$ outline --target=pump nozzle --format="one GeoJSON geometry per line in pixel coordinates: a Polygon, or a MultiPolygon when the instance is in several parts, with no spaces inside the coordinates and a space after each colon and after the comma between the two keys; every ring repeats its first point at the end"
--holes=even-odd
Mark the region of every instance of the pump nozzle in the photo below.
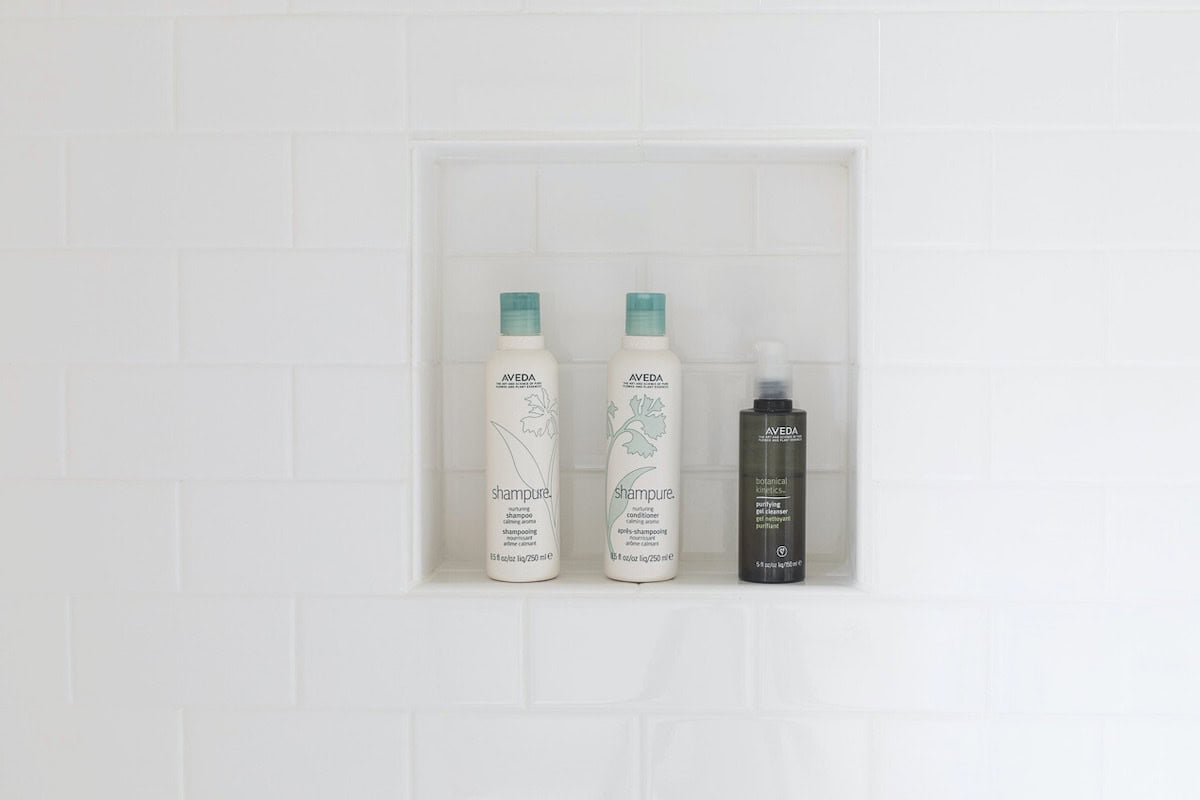
{"type": "Polygon", "coordinates": [[[754,346],[756,361],[755,398],[767,400],[792,399],[791,371],[787,362],[784,345],[777,341],[759,341],[754,346]]]}

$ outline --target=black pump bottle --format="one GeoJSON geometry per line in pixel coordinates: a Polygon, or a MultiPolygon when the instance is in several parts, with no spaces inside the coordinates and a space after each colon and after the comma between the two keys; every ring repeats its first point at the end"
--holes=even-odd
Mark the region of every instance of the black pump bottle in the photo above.
{"type": "Polygon", "coordinates": [[[759,583],[801,583],[805,577],[805,495],[806,453],[806,412],[792,408],[790,370],[786,361],[782,344],[777,342],[756,343],[757,370],[753,408],[740,411],[739,472],[739,576],[741,580],[759,583]]]}

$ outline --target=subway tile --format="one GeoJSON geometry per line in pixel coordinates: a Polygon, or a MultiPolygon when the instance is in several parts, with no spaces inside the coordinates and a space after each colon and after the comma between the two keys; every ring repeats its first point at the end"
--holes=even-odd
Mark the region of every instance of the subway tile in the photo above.
{"type": "Polygon", "coordinates": [[[75,697],[80,703],[131,706],[277,706],[291,703],[294,695],[292,655],[292,600],[284,598],[250,597],[204,597],[171,595],[133,596],[92,595],[73,601],[72,646],[75,697]]]}
{"type": "Polygon", "coordinates": [[[78,477],[137,478],[253,478],[286,477],[289,468],[292,435],[288,409],[291,391],[290,373],[282,368],[243,367],[107,368],[72,369],[68,377],[68,474],[78,477]]]}
{"type": "Polygon", "coordinates": [[[1083,247],[1091,249],[1113,247],[1191,247],[1200,242],[1200,234],[1191,223],[1200,213],[1200,201],[1193,189],[1200,180],[1200,154],[1191,133],[1127,132],[997,133],[996,145],[995,242],[1005,247],[1083,247]]]}
{"type": "Polygon", "coordinates": [[[692,710],[746,708],[749,689],[745,655],[750,617],[744,609],[703,604],[614,601],[610,599],[530,603],[530,694],[533,704],[552,705],[664,707],[692,710]],[[620,669],[613,670],[612,657],[620,652],[620,669]]]}
{"type": "Polygon", "coordinates": [[[731,469],[723,472],[712,472],[684,473],[682,478],[681,541],[685,556],[731,556],[737,551],[737,501],[738,485],[736,471],[731,469]]]}
{"type": "Polygon", "coordinates": [[[497,599],[482,605],[467,599],[393,598],[305,599],[300,612],[301,698],[305,706],[362,708],[443,707],[462,705],[493,706],[520,703],[522,690],[522,609],[519,600],[497,599]]]}
{"type": "Polygon", "coordinates": [[[63,242],[65,226],[65,188],[63,143],[56,139],[37,137],[2,137],[0,141],[0,174],[5,176],[4,190],[0,192],[0,246],[8,247],[57,245],[63,242]]]}
{"type": "Polygon", "coordinates": [[[446,365],[443,369],[443,398],[455,398],[453,414],[445,414],[443,418],[442,449],[444,465],[447,470],[483,470],[485,466],[485,397],[480,388],[484,386],[484,365],[446,365]]]}
{"type": "Polygon", "coordinates": [[[184,484],[182,498],[183,540],[183,580],[185,589],[205,593],[394,593],[404,586],[406,571],[403,531],[408,527],[406,494],[401,484],[373,483],[221,483],[200,482],[184,484]]]}
{"type": "Polygon", "coordinates": [[[983,478],[988,470],[989,403],[989,376],[982,372],[919,369],[908,371],[891,369],[876,372],[873,378],[872,466],[874,477],[886,479],[942,478],[951,479],[983,478]]]}
{"type": "Polygon", "coordinates": [[[171,128],[173,115],[172,64],[172,28],[166,20],[74,20],[9,20],[0,32],[0,96],[7,98],[0,110],[0,130],[69,131],[165,130],[171,128]]]}
{"type": "Polygon", "coordinates": [[[849,563],[851,542],[847,534],[849,516],[847,478],[845,473],[809,473],[806,477],[806,554],[811,565],[823,561],[839,567],[849,563]]]}
{"type": "Polygon", "coordinates": [[[563,557],[573,559],[588,559],[594,564],[600,564],[605,547],[605,476],[603,472],[564,472],[562,476],[563,493],[560,508],[563,549],[563,557]]]}
{"type": "Polygon", "coordinates": [[[431,800],[480,796],[511,797],[562,797],[581,796],[601,798],[635,797],[639,784],[638,724],[635,718],[622,716],[560,715],[471,715],[467,714],[416,716],[414,754],[415,796],[431,800]],[[464,763],[474,765],[470,770],[461,768],[464,763]]]}
{"type": "Polygon", "coordinates": [[[298,799],[335,797],[396,798],[406,797],[408,723],[407,716],[397,713],[297,711],[185,711],[185,766],[189,798],[235,800],[274,796],[298,799]]]}
{"type": "Polygon", "coordinates": [[[1107,492],[1108,536],[1107,584],[1109,593],[1117,596],[1138,597],[1197,597],[1200,591],[1194,580],[1195,565],[1200,559],[1200,539],[1195,535],[1200,528],[1200,497],[1194,487],[1156,488],[1116,487],[1107,492]]]}
{"type": "Polygon", "coordinates": [[[530,253],[534,250],[537,225],[537,170],[533,164],[464,163],[443,165],[440,184],[441,224],[441,243],[449,254],[485,254],[530,253]]]}
{"type": "Polygon", "coordinates": [[[912,132],[888,132],[875,134],[870,149],[872,238],[877,245],[987,245],[991,235],[992,139],[989,133],[924,131],[912,132]]]}
{"type": "Polygon", "coordinates": [[[881,18],[881,116],[884,124],[953,124],[976,125],[1095,124],[1111,122],[1113,101],[1112,66],[1115,48],[1112,16],[1100,14],[932,14],[886,15],[881,18]]]}
{"type": "Polygon", "coordinates": [[[411,474],[411,387],[407,368],[308,367],[297,369],[295,375],[295,475],[305,478],[399,479],[411,474]]]}
{"type": "Polygon", "coordinates": [[[862,800],[869,797],[868,776],[869,733],[866,719],[827,717],[786,718],[772,717],[706,717],[695,714],[685,717],[650,718],[648,725],[649,771],[649,797],[660,800],[731,797],[814,797],[862,800]]]}
{"type": "Polygon", "coordinates": [[[989,258],[985,253],[907,252],[882,252],[874,260],[873,294],[875,298],[875,356],[884,363],[926,362],[939,363],[954,362],[987,363],[989,354],[988,318],[989,258]]]}
{"type": "Polygon", "coordinates": [[[73,593],[115,591],[132,592],[169,591],[177,588],[177,548],[175,486],[166,482],[49,481],[0,482],[0,586],[13,591],[57,591],[73,593]]]}
{"type": "Polygon", "coordinates": [[[650,259],[650,290],[668,293],[667,326],[673,350],[686,362],[727,361],[750,361],[754,342],[770,339],[783,342],[789,360],[805,362],[844,362],[848,357],[849,308],[847,266],[840,257],[814,256],[727,257],[655,257],[650,259]]]}
{"type": "Polygon", "coordinates": [[[1015,716],[994,718],[988,726],[988,783],[994,800],[1100,800],[1102,778],[1102,724],[1096,719],[1015,716]]]}
{"type": "MultiPolygon", "coordinates": [[[[739,365],[725,365],[718,367],[685,367],[683,375],[683,419],[687,420],[689,431],[682,441],[682,464],[684,468],[707,467],[737,467],[739,455],[739,415],[741,410],[750,407],[753,390],[750,368],[739,365]]],[[[800,388],[808,398],[820,397],[826,384],[821,375],[809,375],[806,368],[805,377],[810,379],[800,388]]],[[[796,407],[805,408],[803,404],[797,397],[796,407]]]]}
{"type": "Polygon", "coordinates": [[[124,800],[159,800],[180,795],[179,751],[178,710],[103,709],[74,707],[50,707],[25,710],[0,710],[0,752],[5,752],[5,768],[0,771],[0,796],[16,798],[120,797],[124,800]]]}
{"type": "Polygon", "coordinates": [[[783,252],[813,248],[846,249],[848,245],[849,203],[849,176],[845,164],[793,164],[789,165],[763,165],[757,169],[757,207],[756,250],[760,252],[783,252]]]}
{"type": "Polygon", "coordinates": [[[68,213],[68,242],[74,245],[251,246],[286,246],[291,244],[291,172],[289,143],[286,136],[191,136],[104,137],[72,139],[68,149],[69,196],[68,213]]]}
{"type": "Polygon", "coordinates": [[[984,723],[976,719],[885,719],[876,722],[875,731],[875,749],[872,777],[882,794],[891,800],[925,800],[929,798],[960,798],[985,796],[985,762],[984,723]]]}
{"type": "Polygon", "coordinates": [[[1200,315],[1195,314],[1195,300],[1200,294],[1200,263],[1194,254],[1154,253],[1112,254],[1113,269],[1111,339],[1111,353],[1115,361],[1131,363],[1200,362],[1200,315]]]}
{"type": "Polygon", "coordinates": [[[753,245],[754,174],[749,166],[737,164],[637,163],[596,163],[588,164],[545,164],[539,169],[537,237],[540,252],[639,252],[746,253],[753,245]]]}
{"type": "Polygon", "coordinates": [[[1111,432],[1116,421],[1112,411],[1114,401],[1110,394],[1111,379],[1099,372],[1052,371],[1003,372],[996,377],[992,402],[993,427],[991,460],[994,476],[1002,479],[1025,480],[1092,480],[1104,478],[1114,471],[1112,461],[1120,455],[1114,450],[1111,432]]]}
{"type": "Polygon", "coordinates": [[[219,251],[186,253],[182,257],[181,284],[182,348],[184,359],[211,362],[283,362],[400,363],[409,357],[406,256],[400,252],[219,251]]]}
{"type": "Polygon", "coordinates": [[[809,14],[801,15],[709,16],[654,15],[644,21],[644,125],[650,129],[715,128],[855,127],[869,125],[876,121],[878,90],[878,44],[876,19],[868,15],[809,14]]]}
{"type": "Polygon", "coordinates": [[[409,21],[409,124],[411,129],[568,130],[636,127],[638,122],[638,21],[630,16],[583,17],[527,15],[523,16],[415,18],[409,21]]]}
{"type": "Polygon", "coordinates": [[[862,709],[897,711],[955,712],[983,710],[986,698],[987,652],[986,616],[981,610],[968,606],[846,601],[820,601],[792,607],[776,606],[764,610],[760,631],[761,702],[765,708],[862,709]]]}
{"type": "Polygon", "coordinates": [[[8,251],[0,254],[0,358],[12,362],[159,362],[175,360],[177,350],[177,287],[174,255],[166,251],[59,250],[55,251],[8,251]]]}
{"type": "Polygon", "coordinates": [[[442,346],[446,362],[484,362],[495,349],[499,328],[499,293],[503,291],[528,290],[540,292],[541,320],[547,348],[561,361],[605,361],[619,348],[624,328],[624,293],[637,287],[636,279],[641,258],[630,256],[581,256],[559,257],[536,256],[532,257],[450,258],[443,261],[443,284],[455,288],[445,296],[442,323],[442,346]]]}
{"type": "Polygon", "coordinates": [[[61,370],[47,367],[18,367],[0,366],[0,477],[53,477],[62,475],[64,468],[64,443],[63,418],[64,382],[61,370]]]}
{"type": "Polygon", "coordinates": [[[558,459],[564,469],[605,469],[607,455],[607,437],[605,403],[607,395],[607,370],[603,364],[569,364],[560,366],[559,434],[561,451],[558,459]]]}
{"type": "Polygon", "coordinates": [[[1115,713],[1188,714],[1200,709],[1200,689],[1193,678],[1200,667],[1200,640],[1179,633],[1193,629],[1196,607],[1190,602],[1159,606],[1143,604],[1065,605],[1035,605],[1015,608],[1001,614],[996,629],[996,652],[992,669],[997,707],[1006,711],[1052,713],[1115,713]]]}
{"type": "Polygon", "coordinates": [[[1117,105],[1119,122],[1126,124],[1194,124],[1200,121],[1200,60],[1194,45],[1200,33],[1200,14],[1192,13],[1121,14],[1118,18],[1117,105]]]}
{"type": "Polygon", "coordinates": [[[238,19],[188,19],[177,22],[178,104],[180,125],[186,129],[310,129],[333,130],[358,129],[393,129],[403,127],[404,87],[404,41],[402,20],[393,17],[370,19],[347,17],[258,17],[238,19]]]}
{"type": "MultiPolygon", "coordinates": [[[[27,595],[6,595],[0,595],[0,707],[9,707],[60,704],[68,700],[68,615],[66,598],[47,594],[27,595]]],[[[5,785],[0,770],[0,789],[5,785]]],[[[15,588],[4,581],[5,590],[15,588]]]]}
{"type": "MultiPolygon", "coordinates": [[[[482,566],[485,558],[485,534],[484,509],[486,490],[485,471],[481,468],[471,471],[447,471],[440,488],[441,520],[446,559],[482,566]]],[[[560,514],[563,507],[560,503],[560,514]]]]}
{"type": "Polygon", "coordinates": [[[1108,478],[1180,480],[1200,475],[1200,423],[1193,413],[1200,401],[1200,374],[1193,369],[1131,370],[1009,373],[997,376],[993,404],[992,462],[994,474],[1000,478],[1090,480],[1108,478]]]}
{"type": "Polygon", "coordinates": [[[1200,773],[1195,769],[1194,758],[1196,743],[1200,738],[1200,723],[1193,719],[1155,719],[1118,718],[1105,721],[1104,742],[1103,797],[1112,800],[1176,800],[1200,795],[1200,773]]]}
{"type": "Polygon", "coordinates": [[[987,297],[987,322],[991,362],[1050,362],[1101,363],[1105,357],[1108,305],[1107,261],[1093,254],[1017,254],[999,253],[991,258],[987,297]]]}
{"type": "Polygon", "coordinates": [[[900,595],[959,595],[987,597],[1098,599],[1102,590],[1105,563],[1103,491],[1099,488],[1063,486],[1052,488],[1014,487],[884,487],[876,490],[876,515],[887,522],[888,533],[874,544],[877,589],[900,595]]]}
{"type": "Polygon", "coordinates": [[[299,134],[294,138],[295,168],[295,242],[301,247],[353,247],[398,248],[409,241],[409,212],[410,206],[409,149],[407,140],[400,136],[378,135],[299,134]]]}

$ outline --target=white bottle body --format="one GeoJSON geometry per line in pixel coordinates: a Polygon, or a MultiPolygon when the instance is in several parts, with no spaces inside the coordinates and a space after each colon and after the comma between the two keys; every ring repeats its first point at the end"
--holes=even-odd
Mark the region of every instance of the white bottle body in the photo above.
{"type": "Polygon", "coordinates": [[[558,365],[553,355],[545,349],[543,336],[500,336],[500,348],[489,358],[485,370],[486,404],[485,434],[486,468],[486,568],[489,578],[511,582],[543,581],[558,576],[560,564],[559,497],[558,365]]]}
{"type": "Polygon", "coordinates": [[[681,370],[680,360],[669,350],[666,336],[624,336],[621,347],[608,364],[608,435],[606,473],[604,572],[611,579],[638,582],[660,581],[674,578],[678,569],[680,537],[680,469],[682,433],[681,370]]]}

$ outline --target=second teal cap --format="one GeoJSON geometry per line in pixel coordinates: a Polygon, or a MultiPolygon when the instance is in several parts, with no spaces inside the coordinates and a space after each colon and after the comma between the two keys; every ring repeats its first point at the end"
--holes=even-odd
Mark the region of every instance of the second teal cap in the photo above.
{"type": "Polygon", "coordinates": [[[508,292],[500,294],[500,334],[508,336],[533,336],[540,335],[540,295],[535,292],[508,292]]]}
{"type": "Polygon", "coordinates": [[[626,318],[625,333],[630,336],[662,336],[666,334],[665,321],[665,311],[666,299],[663,293],[626,293],[626,318]]]}

